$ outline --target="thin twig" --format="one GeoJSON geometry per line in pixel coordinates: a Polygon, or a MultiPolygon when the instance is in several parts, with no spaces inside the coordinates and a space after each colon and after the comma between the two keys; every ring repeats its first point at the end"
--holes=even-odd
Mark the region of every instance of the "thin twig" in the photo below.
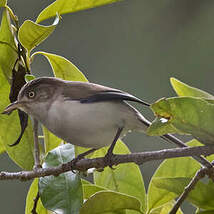
{"type": "Polygon", "coordinates": [[[197,171],[195,175],[192,179],[188,185],[189,186],[186,186],[183,192],[177,200],[173,207],[169,213],[170,214],[176,214],[176,213],[181,205],[187,197],[188,195],[194,188],[200,179],[202,179],[207,173],[209,169],[205,168],[201,168],[201,169],[197,171]]]}
{"type": "Polygon", "coordinates": [[[40,159],[39,141],[38,138],[38,119],[37,121],[34,117],[33,122],[33,126],[34,142],[34,170],[38,170],[36,169],[41,168],[40,159]]]}
{"type": "MultiPolygon", "coordinates": [[[[135,153],[124,155],[112,155],[112,163],[115,165],[133,162],[139,165],[149,161],[156,160],[161,160],[169,158],[182,157],[193,156],[206,155],[210,155],[214,153],[214,146],[201,146],[197,147],[179,148],[161,150],[159,151],[135,153]]],[[[95,168],[99,169],[107,166],[105,158],[101,158],[87,159],[83,159],[79,160],[74,164],[71,162],[63,164],[57,167],[49,168],[41,168],[34,171],[7,172],[0,172],[0,180],[8,180],[17,179],[22,181],[25,180],[29,180],[38,177],[42,177],[52,175],[56,176],[62,173],[67,171],[74,170],[85,171],[90,168],[95,168]]],[[[210,176],[212,176],[214,172],[210,172],[210,176]]],[[[212,171],[213,169],[212,167],[211,169],[203,168],[212,171]]]]}
{"type": "Polygon", "coordinates": [[[33,198],[34,202],[33,207],[31,211],[32,214],[38,214],[36,210],[39,198],[40,198],[39,191],[34,199],[33,198]]]}

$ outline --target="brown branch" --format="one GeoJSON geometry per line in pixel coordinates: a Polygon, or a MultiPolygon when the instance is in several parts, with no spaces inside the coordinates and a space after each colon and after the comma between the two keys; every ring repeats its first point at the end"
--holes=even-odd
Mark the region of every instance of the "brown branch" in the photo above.
{"type": "MultiPolygon", "coordinates": [[[[133,162],[139,165],[149,161],[157,160],[161,160],[169,158],[183,157],[192,156],[206,155],[210,155],[214,153],[214,146],[201,146],[197,147],[177,148],[172,149],[168,149],[157,151],[147,152],[135,153],[124,155],[112,155],[112,163],[115,165],[133,162]]],[[[100,158],[88,159],[83,159],[78,161],[74,164],[71,162],[63,164],[57,167],[49,168],[40,168],[36,170],[31,171],[9,172],[0,172],[0,180],[10,180],[15,179],[22,180],[29,180],[38,177],[42,177],[52,175],[58,175],[65,172],[72,170],[76,170],[85,171],[90,168],[103,168],[107,166],[104,157],[100,158]]]]}

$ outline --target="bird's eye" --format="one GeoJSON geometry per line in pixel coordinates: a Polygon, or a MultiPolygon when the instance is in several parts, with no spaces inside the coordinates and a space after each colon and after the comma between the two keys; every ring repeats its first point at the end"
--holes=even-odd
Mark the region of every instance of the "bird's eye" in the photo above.
{"type": "Polygon", "coordinates": [[[32,99],[33,98],[34,98],[36,94],[35,93],[34,91],[29,91],[28,94],[28,98],[32,99]]]}

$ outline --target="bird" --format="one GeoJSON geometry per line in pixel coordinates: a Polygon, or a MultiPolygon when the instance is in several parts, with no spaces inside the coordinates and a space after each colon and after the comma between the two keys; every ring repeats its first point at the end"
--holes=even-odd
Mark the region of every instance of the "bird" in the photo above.
{"type": "MultiPolygon", "coordinates": [[[[130,104],[130,102],[136,102],[148,107],[150,106],[150,104],[126,92],[120,90],[89,82],[73,81],[64,80],[54,77],[41,77],[30,81],[21,88],[16,101],[6,107],[3,114],[8,114],[17,109],[23,111],[43,124],[47,129],[58,137],[71,144],[91,149],[81,155],[81,158],[90,153],[105,146],[110,146],[106,155],[107,159],[109,160],[113,153],[114,146],[119,138],[123,138],[128,132],[135,131],[145,133],[151,122],[146,119],[139,111],[130,104]]],[[[161,136],[164,140],[175,143],[181,147],[187,147],[184,143],[170,134],[161,136]]]]}

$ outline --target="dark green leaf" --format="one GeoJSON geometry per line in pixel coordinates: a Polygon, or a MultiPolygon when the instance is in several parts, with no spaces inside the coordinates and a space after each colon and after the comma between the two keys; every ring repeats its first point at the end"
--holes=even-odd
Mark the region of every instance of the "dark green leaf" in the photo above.
{"type": "Polygon", "coordinates": [[[85,10],[85,9],[97,7],[103,5],[112,3],[117,1],[119,0],[95,0],[97,1],[83,0],[76,1],[74,0],[57,0],[43,10],[39,15],[36,21],[38,23],[42,21],[55,16],[57,12],[59,15],[69,13],[76,12],[81,10],[85,10]]]}
{"type": "Polygon", "coordinates": [[[125,194],[117,193],[119,192],[107,191],[101,191],[96,193],[85,202],[80,210],[80,214],[101,214],[110,212],[113,213],[117,213],[122,210],[129,209],[139,211],[137,212],[142,213],[141,210],[141,203],[134,197],[129,196],[125,194]]]}
{"type": "MultiPolygon", "coordinates": [[[[67,172],[56,176],[49,176],[39,179],[39,190],[42,203],[43,203],[44,207],[57,213],[77,214],[82,204],[83,199],[82,186],[81,181],[79,175],[71,172],[67,172]]],[[[74,146],[70,144],[66,144],[56,148],[50,152],[48,154],[45,159],[43,166],[44,168],[57,166],[63,163],[70,161],[75,157],[74,146]]]]}

